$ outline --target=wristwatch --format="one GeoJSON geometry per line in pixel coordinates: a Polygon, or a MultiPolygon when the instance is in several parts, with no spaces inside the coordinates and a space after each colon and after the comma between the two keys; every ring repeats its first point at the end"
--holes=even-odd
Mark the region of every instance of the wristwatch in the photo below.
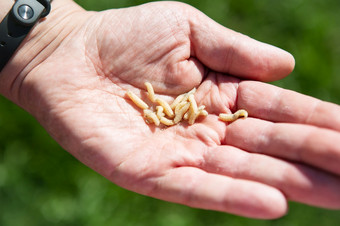
{"type": "Polygon", "coordinates": [[[51,0],[17,0],[11,9],[5,17],[0,24],[0,72],[4,67],[24,39],[28,34],[32,28],[41,18],[45,17],[49,14],[51,7],[51,0]]]}

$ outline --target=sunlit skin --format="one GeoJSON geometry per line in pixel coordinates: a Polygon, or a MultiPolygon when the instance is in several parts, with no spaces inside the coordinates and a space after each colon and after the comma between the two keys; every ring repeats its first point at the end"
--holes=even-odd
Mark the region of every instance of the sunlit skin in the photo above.
{"type": "Polygon", "coordinates": [[[254,218],[278,218],[287,212],[287,200],[328,208],[340,208],[340,147],[337,143],[340,138],[340,106],[328,103],[264,83],[285,77],[294,69],[294,59],[290,54],[280,49],[257,41],[219,25],[197,10],[185,4],[169,2],[152,3],[136,7],[98,12],[87,12],[69,0],[54,0],[52,13],[34,28],[30,35],[0,74],[0,90],[3,95],[32,114],[61,146],[82,162],[118,185],[135,192],[165,200],[200,208],[216,210],[254,218]],[[198,105],[205,105],[209,115],[198,119],[193,125],[183,123],[164,129],[145,123],[142,112],[125,94],[128,89],[146,99],[145,81],[152,82],[155,92],[169,101],[197,86],[195,97],[198,105]],[[217,119],[220,112],[230,113],[238,109],[246,109],[250,117],[228,124],[217,119]]]}

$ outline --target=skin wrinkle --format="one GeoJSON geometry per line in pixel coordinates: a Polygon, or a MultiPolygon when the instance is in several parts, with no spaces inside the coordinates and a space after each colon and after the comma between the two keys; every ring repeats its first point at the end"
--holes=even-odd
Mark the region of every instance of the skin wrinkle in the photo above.
{"type": "Polygon", "coordinates": [[[232,41],[230,43],[230,47],[229,47],[227,52],[225,54],[226,70],[227,73],[230,73],[233,63],[235,52],[237,48],[236,48],[238,40],[235,36],[233,36],[231,37],[232,41]]]}
{"type": "MultiPolygon", "coordinates": [[[[186,191],[190,191],[185,195],[186,199],[185,198],[186,203],[190,203],[188,204],[193,207],[197,206],[196,201],[197,200],[203,197],[197,197],[197,194],[200,192],[196,192],[199,190],[201,182],[203,181],[198,180],[198,177],[196,177],[195,180],[190,179],[190,185],[189,189],[186,189],[186,191]]],[[[200,172],[203,174],[207,174],[206,172],[202,171],[200,172]]]]}
{"type": "MultiPolygon", "coordinates": [[[[278,136],[278,134],[282,134],[277,130],[279,128],[276,126],[281,124],[279,123],[266,123],[267,124],[264,128],[262,124],[262,129],[259,133],[259,141],[261,142],[257,142],[257,145],[252,144],[252,149],[247,151],[253,152],[271,155],[278,157],[282,157],[281,154],[275,154],[272,149],[274,149],[278,148],[277,145],[271,147],[271,143],[279,144],[280,146],[285,145],[287,149],[289,146],[287,142],[287,139],[291,139],[291,136],[286,137],[282,137],[278,136]]],[[[307,139],[308,136],[305,134],[300,134],[306,137],[303,140],[301,136],[299,138],[300,142],[301,141],[299,145],[295,143],[296,150],[300,150],[296,152],[290,150],[286,150],[286,153],[281,153],[286,157],[287,157],[292,160],[297,161],[303,161],[304,157],[303,159],[304,154],[302,152],[302,148],[301,148],[307,139]]]]}
{"type": "Polygon", "coordinates": [[[216,86],[216,80],[219,75],[218,76],[215,72],[210,75],[209,76],[199,88],[200,88],[200,92],[205,91],[206,89],[204,97],[202,94],[198,94],[198,99],[200,103],[207,106],[207,111],[211,114],[217,114],[223,111],[224,109],[221,109],[221,105],[225,109],[225,104],[223,104],[227,101],[221,99],[223,98],[218,95],[222,93],[221,92],[218,86],[216,86]],[[218,96],[218,99],[215,97],[218,96]]]}
{"type": "MultiPolygon", "coordinates": [[[[19,83],[19,88],[17,88],[17,94],[18,98],[17,98],[19,103],[21,103],[25,102],[29,103],[28,101],[24,101],[26,100],[24,99],[28,97],[20,94],[20,92],[24,92],[25,90],[21,88],[25,82],[26,77],[33,73],[34,71],[38,71],[39,69],[40,68],[36,66],[30,67],[31,63],[21,70],[18,77],[17,75],[10,86],[10,92],[12,93],[15,86],[15,83],[19,83]],[[27,74],[24,77],[20,75],[24,73],[25,74],[27,74]],[[23,99],[20,98],[22,95],[23,99]],[[27,73],[26,71],[27,69],[27,73]]],[[[56,46],[52,48],[54,49],[54,50],[58,48],[65,39],[69,36],[72,31],[68,31],[67,35],[63,36],[63,38],[59,40],[56,46]]],[[[42,54],[42,56],[44,52],[53,52],[54,51],[49,51],[46,49],[48,48],[44,48],[43,50],[38,53],[35,57],[35,59],[39,58],[38,56],[42,54]]],[[[50,56],[50,55],[47,54],[47,57],[42,57],[42,58],[37,65],[41,65],[41,63],[46,62],[50,56]]],[[[52,40],[51,40],[48,46],[52,46],[50,44],[57,40],[57,37],[56,37],[52,40]]],[[[38,62],[36,61],[31,61],[34,62],[38,62]]]]}
{"type": "MultiPolygon", "coordinates": [[[[168,35],[175,39],[174,43],[177,45],[173,47],[171,46],[168,48],[171,50],[176,50],[176,47],[182,45],[182,43],[187,43],[187,37],[188,35],[184,33],[184,30],[189,30],[186,28],[181,28],[183,27],[183,23],[179,23],[178,21],[179,21],[177,13],[171,12],[171,16],[167,16],[168,10],[164,10],[166,11],[162,11],[161,15],[163,15],[164,19],[164,21],[168,23],[171,31],[167,36],[163,37],[164,39],[168,40],[168,35]],[[174,20],[177,21],[177,25],[176,30],[172,25],[171,27],[172,23],[169,22],[174,20]],[[180,36],[184,38],[176,38],[180,36]]],[[[169,32],[164,32],[164,34],[167,34],[169,32]]],[[[170,51],[166,51],[167,54],[170,51]]],[[[158,29],[157,32],[159,32],[158,29]]]]}
{"type": "Polygon", "coordinates": [[[309,139],[308,139],[312,133],[312,131],[308,130],[308,132],[306,131],[303,132],[305,133],[300,134],[299,141],[300,139],[300,144],[295,143],[295,148],[297,151],[295,152],[295,156],[291,157],[290,158],[295,161],[306,163],[308,163],[308,156],[310,155],[309,152],[305,152],[307,151],[303,148],[304,144],[306,144],[309,139]],[[303,139],[301,138],[304,137],[303,139]]]}
{"type": "MultiPolygon", "coordinates": [[[[225,194],[222,194],[221,200],[223,200],[223,207],[226,209],[232,209],[233,207],[233,205],[229,197],[227,197],[231,195],[227,192],[223,193],[225,194]]],[[[235,180],[234,178],[230,178],[231,180],[235,180]]],[[[232,190],[231,188],[230,190],[232,190]]]]}
{"type": "MultiPolygon", "coordinates": [[[[174,53],[174,54],[182,52],[182,49],[184,49],[184,47],[182,48],[178,48],[178,46],[183,46],[183,42],[179,43],[175,41],[173,42],[177,45],[175,46],[170,46],[169,50],[173,51],[174,53]]],[[[156,60],[154,63],[151,59],[151,61],[148,61],[148,65],[150,65],[155,64],[154,68],[155,67],[159,64],[156,60]]],[[[151,67],[151,72],[147,72],[147,74],[158,74],[158,72],[152,72],[152,68],[151,67]]],[[[169,69],[174,70],[173,65],[168,65],[168,67],[171,66],[171,68],[169,69]]],[[[176,36],[179,36],[177,35],[172,35],[172,37],[176,39],[176,36]]],[[[159,91],[157,85],[155,88],[156,91],[159,91]]],[[[169,53],[167,51],[163,54],[169,55],[169,53]]],[[[121,74],[122,75],[118,77],[124,77],[124,73],[123,75],[121,74]]],[[[164,38],[168,38],[167,35],[166,37],[162,37],[164,38]]],[[[154,59],[157,60],[158,60],[158,57],[154,59]]],[[[182,40],[186,42],[184,38],[182,40]]],[[[171,82],[171,84],[174,84],[174,82],[171,82]]],[[[158,47],[154,47],[152,48],[156,48],[158,47]]],[[[171,74],[175,73],[177,72],[174,72],[171,74]]],[[[170,84],[169,82],[166,83],[170,84]]],[[[125,72],[128,73],[130,72],[125,72]]],[[[169,58],[168,56],[167,58],[169,58]]],[[[171,54],[170,55],[171,57],[171,54]]]]}
{"type": "MultiPolygon", "coordinates": [[[[260,118],[264,117],[262,118],[269,117],[270,119],[270,116],[267,116],[272,110],[272,109],[276,109],[276,108],[280,107],[282,99],[281,98],[282,94],[282,90],[280,88],[279,90],[274,93],[274,95],[272,92],[271,96],[272,94],[272,99],[277,100],[275,101],[268,101],[267,104],[265,111],[264,109],[264,114],[265,116],[263,116],[262,117],[261,112],[259,112],[260,118]]],[[[262,111],[262,109],[260,110],[262,111]]]]}
{"type": "MultiPolygon", "coordinates": [[[[128,175],[134,173],[129,170],[131,164],[134,165],[136,158],[141,157],[139,153],[143,146],[144,141],[143,143],[134,144],[134,151],[128,152],[124,159],[122,159],[118,165],[112,168],[108,178],[110,178],[114,182],[120,181],[119,185],[129,189],[136,190],[135,186],[136,187],[140,187],[141,184],[146,184],[143,181],[147,182],[155,178],[161,177],[162,170],[152,170],[152,166],[151,162],[154,162],[155,157],[154,153],[160,155],[160,153],[156,151],[150,150],[149,154],[142,156],[143,161],[139,161],[139,163],[143,163],[138,165],[139,170],[138,171],[138,175],[128,175]],[[129,180],[126,179],[129,178],[129,180]]],[[[151,186],[145,186],[146,188],[151,186]]],[[[170,166],[167,167],[170,168],[170,166]]]]}
{"type": "Polygon", "coordinates": [[[316,103],[315,101],[311,107],[311,109],[307,112],[305,112],[306,116],[304,122],[302,123],[307,124],[308,124],[314,121],[314,116],[315,114],[318,115],[317,112],[318,114],[318,108],[323,106],[321,106],[323,102],[321,101],[316,101],[316,103]]]}
{"type": "MultiPolygon", "coordinates": [[[[168,182],[169,178],[173,177],[173,174],[177,173],[178,169],[179,168],[171,168],[166,171],[165,172],[164,176],[162,177],[157,178],[157,182],[154,187],[154,191],[151,194],[154,196],[160,196],[160,198],[165,199],[171,196],[173,196],[168,192],[174,193],[175,191],[178,198],[181,199],[176,201],[181,204],[186,204],[186,194],[183,194],[185,193],[183,192],[188,190],[184,188],[184,184],[186,186],[188,186],[188,183],[183,184],[183,187],[180,189],[181,193],[178,192],[178,189],[176,189],[173,187],[169,188],[168,186],[167,188],[168,182]],[[159,191],[163,191],[161,190],[165,190],[164,194],[165,193],[166,194],[165,197],[161,197],[164,196],[164,195],[158,194],[159,191]]],[[[180,175],[176,178],[182,177],[184,175],[180,175]]],[[[172,185],[174,186],[175,185],[176,187],[176,184],[172,185]]]]}
{"type": "MultiPolygon", "coordinates": [[[[159,158],[155,157],[154,153],[155,155],[156,154],[161,155],[159,156],[163,155],[163,151],[161,154],[159,151],[156,150],[151,152],[154,154],[150,154],[148,158],[149,160],[144,161],[146,165],[143,167],[141,167],[145,169],[144,170],[140,170],[140,172],[152,172],[154,171],[150,171],[149,166],[149,161],[151,161],[151,162],[155,160],[155,158],[157,159],[159,158]]],[[[174,148],[169,147],[170,144],[170,146],[174,145],[173,143],[165,142],[163,144],[163,149],[162,147],[157,150],[167,150],[172,152],[177,150],[178,148],[176,147],[172,147],[174,148]]],[[[149,178],[150,176],[150,175],[146,175],[142,177],[149,178]]],[[[165,129],[164,133],[168,134],[165,129]]],[[[182,161],[185,162],[189,162],[186,160],[182,161]]],[[[139,148],[134,148],[137,150],[139,150],[139,148]]],[[[164,139],[162,138],[158,136],[160,139],[164,139]]],[[[140,144],[140,146],[143,146],[143,144],[140,144]]],[[[164,155],[169,155],[165,153],[164,153],[164,155]]],[[[196,165],[194,162],[193,165],[196,165]]],[[[181,166],[184,164],[180,164],[181,166]]],[[[156,172],[158,172],[157,170],[156,172]]],[[[168,141],[168,138],[167,139],[168,141]]]]}
{"type": "MultiPolygon", "coordinates": [[[[183,83],[183,81],[180,83],[184,88],[173,94],[178,94],[189,91],[192,87],[196,87],[200,85],[202,83],[204,76],[204,66],[200,64],[200,63],[197,59],[190,57],[190,58],[177,62],[174,67],[176,72],[174,74],[176,75],[176,79],[167,79],[166,78],[165,83],[169,88],[176,87],[176,81],[178,85],[179,80],[181,80],[183,75],[187,76],[191,73],[190,70],[194,69],[196,74],[200,76],[198,76],[193,77],[196,79],[186,79],[183,83]]],[[[169,76],[165,77],[168,78],[169,76]]]]}
{"type": "Polygon", "coordinates": [[[234,83],[235,87],[234,101],[231,103],[235,103],[234,104],[231,109],[232,109],[233,113],[234,112],[238,109],[243,109],[238,106],[239,91],[240,83],[242,83],[242,82],[241,80],[238,84],[237,82],[234,83]]]}
{"type": "MultiPolygon", "coordinates": [[[[57,118],[63,118],[63,115],[68,115],[68,113],[66,112],[54,112],[56,113],[52,114],[56,116],[52,119],[49,120],[52,121],[50,120],[54,121],[57,118]]],[[[79,105],[81,106],[83,101],[82,101],[78,103],[69,103],[69,101],[68,101],[64,100],[66,101],[61,101],[59,105],[62,104],[71,106],[75,106],[79,105]]],[[[82,93],[86,92],[86,90],[84,90],[84,92],[77,91],[76,93],[78,93],[84,100],[89,99],[88,97],[81,94],[82,93]]],[[[99,106],[95,105],[95,108],[91,107],[91,111],[90,111],[87,109],[84,111],[83,109],[83,112],[85,112],[87,113],[92,111],[93,109],[97,109],[97,107],[99,106]]],[[[62,108],[62,106],[57,109],[73,109],[65,106],[63,106],[62,108]]],[[[97,110],[93,111],[97,113],[104,112],[101,110],[97,110]]],[[[100,123],[100,128],[104,128],[106,126],[101,124],[100,123]]],[[[114,104],[117,106],[119,106],[119,102],[114,104]]],[[[93,135],[89,135],[90,137],[93,135]]],[[[88,130],[83,130],[86,131],[88,130]]],[[[101,109],[101,107],[99,108],[101,109]]],[[[92,129],[94,129],[93,127],[92,129]]]]}
{"type": "MultiPolygon", "coordinates": [[[[237,102],[235,105],[239,108],[246,108],[250,116],[262,117],[261,116],[261,115],[266,114],[266,110],[262,110],[260,106],[253,107],[253,102],[254,104],[258,95],[258,94],[251,90],[252,86],[249,87],[249,82],[247,81],[241,81],[239,84],[237,92],[237,96],[236,100],[237,102]],[[253,97],[256,96],[255,98],[253,97]]],[[[269,102],[265,103],[268,104],[269,102]]]]}
{"type": "MultiPolygon", "coordinates": [[[[25,39],[25,43],[29,43],[30,47],[26,49],[26,51],[22,54],[31,56],[30,63],[27,65],[31,65],[33,63],[31,59],[39,59],[39,55],[44,52],[53,52],[54,51],[49,51],[45,48],[34,48],[41,46],[42,41],[47,41],[42,44],[45,46],[50,47],[53,42],[58,39],[58,36],[56,36],[51,40],[47,39],[49,40],[44,39],[45,36],[55,30],[60,30],[59,33],[63,32],[64,30],[62,25],[67,21],[69,17],[79,14],[79,9],[73,9],[72,11],[67,13],[68,14],[62,14],[62,17],[59,18],[58,23],[54,23],[53,26],[48,25],[48,26],[44,25],[48,23],[47,19],[41,22],[40,21],[38,25],[35,25],[41,27],[43,26],[42,34],[39,35],[34,36],[30,35],[26,41],[25,39]],[[36,55],[32,56],[31,51],[33,49],[41,49],[36,55]],[[39,38],[37,40],[36,36],[39,38]]],[[[58,45],[57,46],[53,48],[53,50],[57,49],[60,44],[61,43],[68,37],[70,33],[74,32],[74,30],[70,30],[65,32],[65,35],[62,35],[64,38],[58,41],[58,45]]],[[[44,61],[51,55],[47,54],[46,53],[47,57],[42,57],[46,59],[43,59],[33,64],[32,68],[44,61]]],[[[59,8],[55,9],[53,10],[62,10],[59,8]]],[[[23,70],[24,71],[25,67],[23,70]]]]}
{"type": "MultiPolygon", "coordinates": [[[[192,87],[200,84],[202,80],[200,78],[197,82],[192,80],[185,82],[180,82],[181,79],[182,81],[182,76],[187,75],[188,73],[185,68],[189,66],[189,67],[193,67],[195,65],[188,65],[190,62],[190,64],[194,64],[197,62],[189,61],[190,59],[185,56],[186,54],[181,54],[183,48],[184,50],[188,49],[184,46],[188,44],[184,44],[181,48],[176,47],[176,53],[173,54],[179,53],[179,55],[183,55],[185,57],[180,57],[184,59],[179,59],[179,61],[173,64],[168,65],[167,67],[167,71],[169,74],[165,77],[164,84],[170,88],[175,86],[179,84],[185,87],[186,89],[181,88],[179,91],[173,94],[178,94],[184,92],[188,90],[192,87]]],[[[163,93],[166,91],[162,91],[159,93],[163,93]]],[[[199,68],[196,69],[199,70],[199,68]]]]}
{"type": "MultiPolygon", "coordinates": [[[[196,46],[194,43],[197,38],[197,33],[199,33],[201,32],[196,30],[201,26],[196,25],[199,24],[200,24],[200,20],[196,15],[192,17],[187,17],[190,19],[188,20],[190,29],[189,36],[190,34],[189,38],[191,42],[191,49],[193,49],[191,52],[192,55],[198,58],[200,58],[199,54],[201,51],[196,50],[199,48],[201,48],[201,46],[196,46]]],[[[207,29],[202,29],[203,31],[207,29]]]]}
{"type": "MultiPolygon", "coordinates": [[[[102,63],[102,61],[95,59],[100,59],[99,52],[99,45],[97,36],[94,40],[94,42],[97,44],[93,45],[95,48],[95,49],[91,51],[87,47],[92,45],[89,45],[85,44],[85,48],[84,53],[85,53],[85,57],[88,58],[88,62],[92,64],[95,71],[98,76],[103,78],[107,78],[105,75],[102,63]]],[[[85,29],[85,33],[86,33],[93,29],[93,26],[90,27],[88,24],[85,29]]],[[[89,41],[89,39],[87,35],[84,35],[84,43],[92,42],[93,41],[89,41]]],[[[96,35],[99,32],[95,32],[96,35]]]]}
{"type": "MultiPolygon", "coordinates": [[[[97,30],[102,32],[96,32],[96,42],[106,46],[108,42],[112,43],[116,43],[114,50],[116,51],[116,56],[120,56],[118,57],[112,57],[112,59],[115,59],[119,65],[120,58],[125,52],[122,51],[125,49],[130,49],[126,45],[124,41],[121,40],[121,35],[123,34],[119,34],[113,30],[102,30],[100,25],[97,30]],[[105,40],[98,40],[98,37],[103,33],[104,33],[105,40]]],[[[110,11],[107,11],[100,14],[101,21],[105,21],[109,20],[112,22],[117,21],[114,26],[122,30],[126,33],[131,32],[133,25],[134,18],[130,17],[126,20],[120,22],[121,18],[119,16],[113,19],[111,17],[110,11]],[[129,26],[125,24],[130,21],[129,26]],[[121,26],[126,25],[123,27],[121,26]]],[[[104,74],[111,75],[107,77],[114,78],[118,78],[118,74],[120,74],[120,71],[116,71],[114,67],[113,69],[114,64],[111,64],[111,66],[106,66],[107,70],[104,70],[104,74]]],[[[98,53],[100,61],[108,65],[105,60],[107,58],[107,54],[105,51],[103,54],[103,50],[106,51],[106,48],[99,47],[97,48],[102,51],[98,53]]],[[[129,39],[138,38],[138,35],[132,36],[130,34],[129,39]]],[[[88,27],[96,27],[91,23],[89,23],[88,27]]],[[[119,10],[115,10],[118,14],[122,11],[118,9],[119,10]]],[[[93,21],[97,21],[94,18],[93,21]]],[[[138,40],[134,40],[135,43],[138,40]]],[[[115,82],[114,80],[111,81],[115,82]]],[[[98,15],[95,16],[98,17],[98,15]]]]}
{"type": "MultiPolygon", "coordinates": [[[[281,117],[276,119],[275,121],[284,121],[288,118],[294,118],[293,115],[297,113],[293,112],[289,105],[285,104],[285,100],[284,95],[285,90],[284,89],[280,89],[280,91],[278,91],[278,95],[276,97],[276,101],[272,101],[271,103],[276,103],[274,107],[274,109],[278,109],[279,108],[283,109],[282,114],[281,112],[283,120],[281,117]]],[[[271,113],[271,110],[269,110],[268,115],[270,111],[271,113]]],[[[272,109],[271,107],[270,109],[272,109]]]]}
{"type": "MultiPolygon", "coordinates": [[[[234,92],[231,94],[229,94],[229,86],[228,89],[228,94],[226,98],[227,100],[228,98],[228,106],[226,106],[229,110],[234,111],[237,109],[237,104],[238,92],[239,84],[238,82],[239,80],[235,81],[226,81],[229,83],[233,85],[233,87],[232,87],[234,92]]],[[[216,78],[216,82],[220,92],[220,95],[218,96],[224,96],[223,94],[225,93],[223,89],[224,81],[221,79],[224,77],[217,75],[216,78]]],[[[228,75],[227,75],[228,77],[230,76],[228,75]]],[[[223,104],[223,101],[222,102],[223,104]]]]}
{"type": "MultiPolygon", "coordinates": [[[[184,155],[180,153],[177,155],[183,155],[182,159],[179,160],[181,161],[177,161],[176,165],[172,165],[175,167],[194,167],[199,168],[200,165],[203,165],[205,160],[204,159],[203,155],[196,155],[195,153],[191,152],[190,152],[186,155],[184,155]]],[[[192,151],[197,152],[201,153],[204,152],[207,147],[203,145],[196,143],[198,142],[193,142],[192,144],[193,148],[183,147],[182,148],[177,150],[180,151],[180,152],[185,149],[194,150],[192,151]]]]}
{"type": "MultiPolygon", "coordinates": [[[[238,172],[237,168],[232,165],[227,165],[227,167],[222,166],[221,167],[219,162],[212,163],[219,154],[220,151],[225,151],[223,150],[219,150],[222,148],[218,146],[216,147],[212,147],[206,151],[204,153],[204,157],[205,161],[203,166],[202,164],[202,169],[204,169],[208,172],[213,173],[217,173],[221,174],[223,171],[223,175],[229,176],[231,177],[235,177],[235,172],[238,172]]],[[[219,159],[219,161],[223,161],[223,159],[219,159]]],[[[225,147],[226,147],[226,145],[222,145],[225,147]]]]}
{"type": "Polygon", "coordinates": [[[172,34],[179,44],[180,43],[182,42],[178,39],[176,37],[179,31],[182,35],[183,33],[183,37],[187,37],[183,40],[188,40],[188,33],[184,33],[184,31],[189,31],[190,29],[186,19],[179,19],[179,15],[173,11],[170,11],[170,16],[168,16],[164,13],[169,13],[166,9],[162,15],[164,16],[165,20],[168,24],[171,30],[172,30],[172,34]],[[176,30],[174,30],[174,28],[172,25],[172,23],[169,23],[170,20],[175,20],[177,25],[176,30]],[[183,28],[184,27],[186,28],[183,28]]]}
{"type": "Polygon", "coordinates": [[[109,179],[113,182],[122,187],[128,189],[132,191],[137,191],[139,187],[143,189],[142,190],[137,192],[147,195],[150,195],[154,193],[155,184],[149,183],[154,179],[158,179],[156,178],[162,177],[162,175],[158,175],[152,176],[151,175],[143,176],[139,175],[141,171],[138,172],[139,174],[137,175],[132,172],[129,171],[125,165],[127,164],[129,158],[130,160],[133,155],[135,155],[135,152],[130,152],[126,155],[125,159],[122,159],[117,166],[113,167],[112,168],[107,177],[109,179]]]}
{"type": "MultiPolygon", "coordinates": [[[[195,20],[198,20],[195,13],[195,16],[188,16],[188,24],[189,28],[188,32],[188,36],[190,43],[190,56],[194,57],[198,60],[196,52],[196,48],[198,48],[195,44],[194,40],[195,32],[193,29],[198,22],[195,20]]],[[[204,66],[205,70],[209,71],[209,68],[204,66]]],[[[205,72],[205,74],[204,79],[208,73],[209,72],[205,72]]]]}
{"type": "Polygon", "coordinates": [[[193,130],[192,135],[192,137],[193,141],[197,140],[197,139],[201,141],[209,147],[214,147],[212,146],[220,145],[220,139],[218,134],[215,129],[211,126],[206,126],[209,128],[206,128],[204,133],[197,131],[199,126],[199,125],[193,130]]]}
{"type": "MultiPolygon", "coordinates": [[[[174,84],[178,84],[179,80],[181,80],[181,76],[185,71],[183,68],[190,62],[191,64],[195,64],[197,63],[193,61],[189,61],[190,59],[190,48],[187,47],[191,45],[187,38],[188,34],[181,34],[184,33],[178,34],[178,31],[174,31],[171,33],[173,33],[172,37],[176,40],[177,40],[177,45],[172,49],[173,54],[167,54],[171,57],[177,54],[181,57],[177,57],[179,61],[174,64],[174,65],[170,64],[167,66],[171,76],[166,76],[165,79],[165,84],[169,84],[171,88],[174,84]],[[178,37],[179,35],[182,37],[179,41],[178,37]]],[[[201,78],[197,85],[202,81],[201,78]]],[[[190,65],[191,67],[194,65],[190,65]]],[[[186,86],[188,85],[182,84],[186,86]]],[[[183,74],[187,74],[187,71],[186,73],[183,74]]],[[[192,83],[189,84],[192,85],[192,83]]]]}
{"type": "MultiPolygon", "coordinates": [[[[224,108],[230,109],[230,107],[225,105],[224,103],[226,102],[223,97],[224,97],[224,93],[221,92],[221,86],[217,72],[214,73],[213,82],[214,86],[212,87],[216,87],[217,85],[217,88],[211,90],[213,91],[210,94],[210,99],[212,99],[217,96],[219,97],[218,101],[214,100],[214,101],[218,102],[215,104],[218,106],[222,106],[223,109],[222,110],[218,109],[218,111],[222,112],[226,109],[224,108]]],[[[229,96],[228,98],[228,103],[229,101],[229,96]]]]}
{"type": "MultiPolygon", "coordinates": [[[[293,161],[308,163],[309,162],[308,160],[310,155],[309,153],[305,153],[305,149],[304,146],[309,143],[307,142],[309,141],[311,136],[313,133],[313,131],[309,130],[305,130],[303,134],[302,132],[299,137],[299,143],[295,142],[294,151],[291,151],[287,150],[287,155],[286,153],[282,153],[284,154],[283,156],[293,161]]],[[[292,138],[291,136],[288,137],[284,137],[286,138],[281,141],[280,142],[280,138],[277,143],[279,144],[283,144],[289,147],[289,145],[287,141],[288,140],[292,138]]],[[[275,130],[271,130],[271,131],[268,135],[268,137],[272,137],[275,139],[277,133],[275,130]]]]}
{"type": "MultiPolygon", "coordinates": [[[[196,200],[200,197],[197,197],[197,190],[199,189],[202,182],[203,181],[197,180],[200,178],[198,177],[191,177],[186,180],[186,189],[184,189],[182,190],[186,192],[183,195],[182,193],[183,200],[183,204],[189,204],[187,205],[194,207],[198,205],[194,203],[197,201],[196,200]],[[191,183],[188,183],[189,182],[191,183]]],[[[206,174],[206,172],[200,170],[201,175],[202,174],[206,174]]]]}
{"type": "MultiPolygon", "coordinates": [[[[267,117],[272,118],[269,115],[272,110],[272,109],[276,109],[280,107],[282,99],[283,94],[283,90],[279,89],[276,92],[271,94],[273,99],[277,101],[269,101],[267,104],[269,105],[265,107],[267,108],[264,113],[265,114],[264,118],[267,117]]],[[[261,116],[261,112],[259,112],[260,114],[261,116]]],[[[275,121],[277,121],[276,119],[275,121]]]]}
{"type": "MultiPolygon", "coordinates": [[[[229,209],[233,209],[233,203],[232,203],[230,198],[227,196],[230,196],[230,193],[226,192],[222,195],[221,201],[222,200],[223,200],[223,204],[224,208],[229,209]]],[[[243,208],[247,207],[249,208],[251,206],[259,206],[259,203],[254,204],[256,205],[250,205],[248,204],[244,206],[242,205],[243,208]]],[[[237,181],[237,179],[233,178],[229,178],[230,180],[237,181]]],[[[235,186],[235,183],[230,183],[230,186],[235,186]]],[[[254,202],[255,200],[249,198],[253,198],[254,197],[249,197],[248,200],[252,200],[254,202]]],[[[252,212],[251,210],[250,212],[248,208],[247,213],[252,212]]],[[[231,189],[229,188],[229,190],[237,190],[235,189],[231,189]]],[[[228,189],[228,188],[226,189],[227,191],[228,189]]],[[[246,197],[245,199],[247,199],[246,197]]]]}
{"type": "MultiPolygon", "coordinates": [[[[198,85],[200,86],[198,87],[196,93],[198,94],[196,95],[195,96],[196,100],[197,98],[197,103],[202,103],[204,98],[207,97],[210,92],[210,89],[205,89],[205,91],[206,92],[202,93],[202,88],[203,90],[204,92],[204,89],[202,87],[202,85],[198,85]]],[[[207,82],[207,81],[211,82],[210,80],[206,79],[203,80],[205,85],[207,82]]]]}
{"type": "Polygon", "coordinates": [[[254,145],[254,152],[257,153],[265,153],[265,151],[264,151],[269,144],[270,144],[272,140],[271,137],[273,138],[276,136],[276,132],[273,132],[273,128],[275,125],[276,124],[268,123],[264,128],[263,126],[260,132],[259,130],[258,136],[258,140],[261,141],[256,144],[258,145],[254,145]],[[268,136],[267,131],[271,131],[268,136]]]}

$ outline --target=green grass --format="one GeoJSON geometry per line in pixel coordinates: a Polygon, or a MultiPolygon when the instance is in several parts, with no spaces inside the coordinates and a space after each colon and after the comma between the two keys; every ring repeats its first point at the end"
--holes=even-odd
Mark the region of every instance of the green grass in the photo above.
{"type": "MultiPolygon", "coordinates": [[[[19,225],[101,225],[146,225],[169,226],[196,225],[269,226],[273,225],[282,226],[320,225],[329,226],[336,225],[340,220],[340,212],[315,208],[290,202],[290,211],[287,216],[277,220],[266,221],[249,219],[218,212],[195,209],[150,198],[127,191],[116,186],[80,163],[58,146],[31,116],[5,99],[0,97],[0,225],[6,226],[19,225]]],[[[340,5],[338,0],[311,1],[307,0],[287,0],[283,1],[265,0],[235,0],[197,1],[191,0],[186,2],[196,7],[223,25],[265,42],[278,46],[292,53],[296,60],[296,69],[290,76],[274,84],[326,100],[340,104],[340,29],[338,25],[340,21],[340,5]]],[[[114,1],[104,0],[77,0],[83,7],[90,10],[99,10],[131,6],[144,3],[146,1],[118,0],[114,1]]]]}

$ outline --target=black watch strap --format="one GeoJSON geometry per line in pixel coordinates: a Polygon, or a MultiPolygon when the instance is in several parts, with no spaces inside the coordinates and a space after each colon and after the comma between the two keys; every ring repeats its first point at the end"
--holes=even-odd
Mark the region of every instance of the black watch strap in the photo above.
{"type": "Polygon", "coordinates": [[[7,63],[16,50],[24,39],[28,34],[33,26],[43,17],[47,16],[50,11],[50,0],[17,0],[9,12],[0,24],[0,72],[7,63]]]}

